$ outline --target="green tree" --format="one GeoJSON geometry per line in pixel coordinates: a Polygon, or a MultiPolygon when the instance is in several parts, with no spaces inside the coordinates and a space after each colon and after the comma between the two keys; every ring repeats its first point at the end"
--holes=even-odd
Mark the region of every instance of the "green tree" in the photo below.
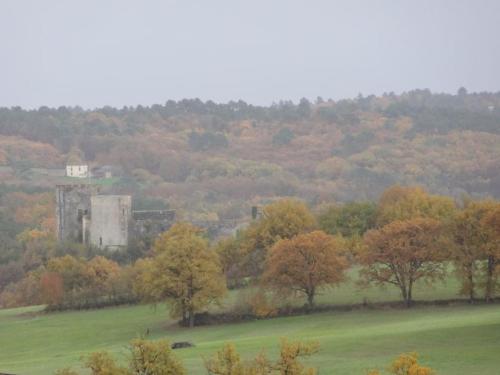
{"type": "Polygon", "coordinates": [[[318,222],[321,229],[327,233],[333,235],[340,234],[345,237],[361,236],[368,230],[374,227],[377,209],[376,203],[368,202],[351,202],[341,205],[335,205],[329,207],[319,215],[318,222]]]}

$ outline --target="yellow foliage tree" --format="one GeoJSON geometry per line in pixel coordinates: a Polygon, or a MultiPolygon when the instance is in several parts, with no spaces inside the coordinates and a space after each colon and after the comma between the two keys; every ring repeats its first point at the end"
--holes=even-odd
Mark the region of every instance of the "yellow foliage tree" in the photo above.
{"type": "Polygon", "coordinates": [[[207,307],[210,303],[219,301],[226,291],[225,279],[222,273],[217,254],[208,248],[207,240],[202,237],[200,229],[188,223],[176,223],[166,232],[159,236],[155,243],[153,248],[155,255],[152,259],[140,262],[138,266],[142,269],[135,288],[144,299],[153,302],[167,300],[171,301],[171,315],[182,317],[183,324],[194,326],[195,313],[207,307]]]}
{"type": "Polygon", "coordinates": [[[263,352],[261,353],[251,361],[243,362],[233,344],[226,344],[221,351],[217,352],[211,359],[205,360],[205,367],[210,375],[269,375],[273,374],[288,375],[313,375],[318,374],[314,368],[307,368],[300,362],[300,358],[312,355],[319,350],[319,343],[290,342],[285,339],[281,339],[280,358],[275,362],[270,361],[263,352]]]}
{"type": "MultiPolygon", "coordinates": [[[[131,342],[130,347],[131,354],[128,367],[119,366],[114,358],[106,351],[92,353],[84,358],[84,366],[89,369],[92,375],[186,375],[186,371],[182,364],[172,352],[170,345],[166,340],[152,341],[141,339],[136,339],[131,342]]],[[[56,371],[55,375],[78,375],[78,372],[67,368],[56,371]]]]}
{"type": "Polygon", "coordinates": [[[487,260],[486,267],[485,294],[486,300],[490,301],[492,298],[496,288],[498,288],[498,284],[497,284],[500,273],[500,203],[497,202],[489,211],[482,220],[483,227],[488,232],[490,240],[489,246],[486,249],[486,256],[487,260]]]}
{"type": "Polygon", "coordinates": [[[131,347],[130,371],[133,375],[185,375],[186,372],[181,362],[175,357],[169,344],[166,340],[152,341],[141,339],[132,340],[131,347]]]}
{"type": "MultiPolygon", "coordinates": [[[[436,373],[431,368],[422,366],[418,362],[418,354],[414,352],[410,353],[406,353],[402,354],[394,360],[389,368],[389,373],[396,375],[433,375],[436,373]]],[[[373,370],[368,373],[368,375],[380,375],[380,372],[377,370],[373,370]]]]}
{"type": "Polygon", "coordinates": [[[277,242],[282,239],[289,239],[301,233],[308,232],[316,227],[316,222],[315,218],[308,208],[303,202],[292,199],[283,199],[270,204],[264,207],[262,217],[247,228],[243,235],[241,244],[245,255],[246,253],[246,268],[249,273],[253,275],[258,275],[262,273],[268,250],[277,242]]]}
{"type": "Polygon", "coordinates": [[[432,218],[438,220],[447,218],[451,218],[455,210],[455,205],[453,200],[448,197],[428,194],[425,190],[419,187],[411,187],[393,186],[384,191],[379,201],[379,205],[376,219],[378,226],[382,226],[396,220],[406,220],[421,217],[432,218]]]}
{"type": "MultiPolygon", "coordinates": [[[[452,223],[451,230],[454,247],[452,256],[456,267],[456,271],[462,282],[461,293],[469,296],[470,301],[473,302],[475,298],[475,289],[480,277],[481,263],[484,259],[488,259],[491,254],[492,239],[490,233],[484,220],[488,214],[495,207],[496,202],[492,200],[484,200],[482,201],[467,201],[464,208],[457,213],[452,223]]],[[[485,274],[486,298],[491,297],[491,279],[493,276],[493,270],[487,267],[485,274]]]]}

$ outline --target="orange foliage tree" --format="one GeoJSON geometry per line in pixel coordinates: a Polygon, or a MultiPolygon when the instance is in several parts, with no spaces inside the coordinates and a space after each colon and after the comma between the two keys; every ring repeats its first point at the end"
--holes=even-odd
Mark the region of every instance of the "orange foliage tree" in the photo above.
{"type": "Polygon", "coordinates": [[[264,207],[262,217],[247,228],[243,234],[241,245],[247,257],[246,262],[246,267],[251,274],[260,274],[263,270],[267,253],[272,246],[281,239],[288,239],[311,230],[316,226],[316,220],[308,208],[303,202],[292,199],[283,199],[270,204],[264,207]]]}
{"type": "Polygon", "coordinates": [[[40,288],[42,296],[42,301],[47,304],[52,305],[57,305],[61,303],[64,295],[64,287],[62,278],[59,274],[52,272],[47,272],[41,275],[40,282],[40,288]]]}
{"type": "Polygon", "coordinates": [[[440,241],[443,231],[443,226],[439,221],[428,218],[418,218],[402,221],[395,221],[379,229],[367,232],[364,237],[365,246],[360,250],[358,259],[363,267],[360,274],[364,281],[379,284],[393,284],[399,288],[403,299],[409,308],[411,304],[413,287],[417,280],[422,279],[430,282],[444,277],[445,273],[443,261],[445,257],[440,241]]]}
{"type": "Polygon", "coordinates": [[[347,261],[344,255],[345,251],[343,241],[337,237],[330,236],[320,230],[304,234],[300,234],[290,239],[281,240],[271,248],[266,264],[266,268],[262,279],[264,284],[282,291],[290,293],[294,292],[303,294],[307,297],[308,307],[312,308],[314,304],[314,298],[320,288],[330,286],[344,280],[344,272],[348,265],[347,261]]]}

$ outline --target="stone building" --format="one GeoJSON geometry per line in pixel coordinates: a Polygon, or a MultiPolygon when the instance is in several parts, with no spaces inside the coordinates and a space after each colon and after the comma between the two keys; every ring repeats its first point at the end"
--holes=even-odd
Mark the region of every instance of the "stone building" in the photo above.
{"type": "Polygon", "coordinates": [[[56,190],[56,203],[57,237],[59,241],[70,241],[87,244],[103,249],[116,250],[127,246],[131,238],[145,236],[155,236],[170,227],[175,219],[175,211],[169,210],[133,211],[131,195],[110,195],[100,194],[98,186],[87,184],[78,185],[57,185],[56,190]]]}
{"type": "Polygon", "coordinates": [[[91,208],[91,197],[98,194],[99,190],[97,186],[86,184],[78,185],[56,185],[56,219],[57,237],[59,241],[67,241],[84,242],[87,237],[86,232],[88,228],[86,218],[90,212],[91,208]]]}
{"type": "Polygon", "coordinates": [[[131,197],[126,195],[96,195],[91,197],[90,224],[90,237],[88,243],[97,247],[102,248],[116,249],[128,245],[129,227],[131,219],[131,197]]]}

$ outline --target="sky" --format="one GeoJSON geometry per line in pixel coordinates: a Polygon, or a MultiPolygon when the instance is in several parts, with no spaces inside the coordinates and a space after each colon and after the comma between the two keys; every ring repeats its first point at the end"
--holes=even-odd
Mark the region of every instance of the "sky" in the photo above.
{"type": "Polygon", "coordinates": [[[500,91],[500,0],[329,0],[177,0],[43,0],[0,0],[0,107],[20,106],[26,108],[70,106],[93,107],[161,104],[170,99],[197,98],[222,102],[241,99],[253,104],[267,105],[280,100],[298,100],[303,97],[313,100],[317,97],[337,99],[388,92],[399,93],[417,88],[428,88],[435,92],[455,93],[462,85],[470,91],[500,91]]]}

